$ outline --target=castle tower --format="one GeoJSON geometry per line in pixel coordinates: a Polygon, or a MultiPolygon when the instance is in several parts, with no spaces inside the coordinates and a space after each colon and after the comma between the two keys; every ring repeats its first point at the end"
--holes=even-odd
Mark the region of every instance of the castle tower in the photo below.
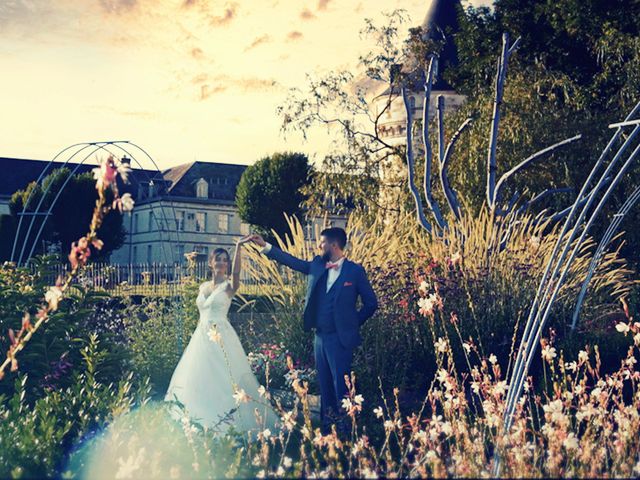
{"type": "MultiPolygon", "coordinates": [[[[436,116],[438,96],[442,95],[445,100],[445,111],[451,111],[460,107],[466,98],[457,93],[453,89],[442,77],[447,68],[457,65],[457,54],[454,38],[459,29],[458,15],[462,8],[459,0],[432,0],[422,24],[424,38],[444,43],[439,58],[439,67],[433,82],[429,106],[429,122],[436,116]]],[[[373,104],[375,116],[384,111],[379,122],[378,133],[383,140],[392,145],[404,145],[406,141],[406,112],[400,89],[396,86],[388,86],[374,97],[373,104]]],[[[381,177],[383,182],[380,194],[381,205],[395,206],[403,204],[401,200],[406,194],[406,162],[404,158],[388,158],[384,165],[381,177]]],[[[425,75],[423,69],[419,68],[408,72],[409,93],[409,103],[413,113],[414,120],[421,120],[425,95],[424,88],[425,75]]],[[[416,157],[423,154],[421,128],[414,134],[414,150],[416,157]]]]}

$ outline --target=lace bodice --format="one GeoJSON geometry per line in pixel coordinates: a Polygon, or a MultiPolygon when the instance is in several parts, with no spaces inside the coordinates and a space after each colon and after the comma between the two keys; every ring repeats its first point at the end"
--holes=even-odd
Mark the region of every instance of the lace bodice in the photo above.
{"type": "Polygon", "coordinates": [[[206,319],[209,323],[213,319],[226,319],[231,303],[231,298],[226,291],[229,284],[228,280],[221,283],[214,288],[210,295],[206,297],[202,291],[199,294],[196,301],[200,314],[201,320],[206,319]]]}

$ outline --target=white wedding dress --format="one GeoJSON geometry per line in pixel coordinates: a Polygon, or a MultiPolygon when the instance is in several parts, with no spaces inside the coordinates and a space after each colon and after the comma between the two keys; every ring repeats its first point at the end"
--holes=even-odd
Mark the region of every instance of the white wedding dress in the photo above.
{"type": "Polygon", "coordinates": [[[234,329],[229,322],[227,315],[231,304],[231,299],[226,291],[229,282],[225,281],[215,287],[208,297],[200,292],[196,300],[200,315],[198,324],[174,372],[165,397],[166,401],[177,400],[184,405],[187,415],[194,421],[209,428],[213,427],[221,431],[227,431],[230,426],[241,432],[254,432],[266,428],[275,429],[278,417],[266,398],[259,395],[259,384],[251,369],[245,352],[234,329]],[[220,424],[220,420],[236,408],[229,423],[220,424]],[[239,391],[243,391],[250,399],[237,402],[239,391]],[[261,418],[260,424],[256,418],[256,408],[261,418]]]}

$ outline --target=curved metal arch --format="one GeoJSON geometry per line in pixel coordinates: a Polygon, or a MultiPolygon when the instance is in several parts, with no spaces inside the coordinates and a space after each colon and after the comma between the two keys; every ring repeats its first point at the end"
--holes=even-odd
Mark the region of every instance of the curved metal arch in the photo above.
{"type": "MultiPolygon", "coordinates": [[[[66,179],[53,201],[47,213],[49,214],[56,203],[58,198],[71,177],[86,160],[98,150],[104,150],[113,155],[113,152],[107,147],[110,145],[117,147],[131,157],[140,168],[144,170],[140,161],[126,149],[120,146],[121,143],[129,144],[137,148],[147,156],[154,166],[157,172],[161,173],[157,164],[149,154],[142,147],[127,141],[109,141],[107,142],[92,142],[78,143],[65,148],[59,152],[44,168],[37,180],[38,184],[42,181],[49,168],[58,157],[70,149],[75,147],[82,146],[79,150],[72,154],[64,163],[62,167],[67,166],[72,159],[84,150],[92,146],[96,147],[76,166],[70,176],[66,179]]],[[[21,251],[17,264],[22,263],[24,253],[28,239],[35,221],[35,214],[31,220],[21,251]]],[[[14,242],[11,261],[13,261],[21,227],[23,214],[20,218],[14,242]]],[[[28,257],[29,259],[33,254],[37,241],[43,230],[48,216],[46,216],[39,230],[28,257]]],[[[34,213],[39,213],[43,201],[49,190],[49,186],[45,191],[34,213]]],[[[24,203],[22,213],[24,214],[31,200],[33,191],[24,203]]],[[[163,207],[159,207],[162,214],[163,219],[168,226],[170,222],[167,220],[163,207]]],[[[166,228],[168,232],[175,231],[179,242],[179,234],[177,229],[166,228]]],[[[163,256],[167,259],[167,254],[165,250],[164,242],[161,242],[163,252],[163,256]]],[[[171,258],[173,259],[173,248],[170,237],[171,258]]],[[[175,209],[170,198],[169,201],[175,216],[175,209]]],[[[148,179],[152,179],[145,170],[144,174],[148,179]]],[[[158,228],[162,237],[164,231],[162,228],[158,228]]],[[[156,207],[151,206],[151,210],[155,211],[156,207]]],[[[156,224],[158,225],[157,215],[156,217],[156,224]]]]}
{"type": "MultiPolygon", "coordinates": [[[[60,155],[67,150],[76,146],[83,145],[85,146],[76,152],[69,158],[72,158],[84,149],[89,148],[92,144],[78,143],[64,149],[57,154],[45,167],[40,174],[36,182],[39,185],[44,177],[47,170],[60,155]]],[[[23,209],[21,213],[16,232],[16,236],[14,239],[14,244],[12,250],[11,261],[14,261],[16,247],[17,245],[18,234],[21,230],[22,221],[25,215],[27,207],[28,206],[33,195],[32,191],[23,205],[23,209]]],[[[20,265],[24,252],[25,246],[33,225],[35,217],[32,217],[21,251],[17,264],[20,265]]],[[[41,200],[36,208],[36,213],[38,212],[42,203],[42,198],[41,200]]],[[[68,161],[64,163],[67,165],[68,161]]]]}
{"type": "MultiPolygon", "coordinates": [[[[154,166],[159,173],[162,173],[155,161],[147,151],[138,145],[127,140],[126,142],[119,142],[113,146],[120,149],[131,158],[135,160],[137,164],[141,166],[141,164],[131,152],[120,145],[120,143],[125,143],[134,147],[141,151],[149,160],[154,166]]],[[[169,205],[175,219],[177,218],[175,206],[169,194],[168,198],[169,205]]],[[[179,229],[172,229],[168,228],[168,232],[176,232],[176,242],[180,241],[179,229]]],[[[164,208],[159,207],[162,214],[163,219],[168,226],[170,223],[165,214],[164,208]]],[[[171,238],[169,238],[171,251],[173,256],[173,245],[171,245],[171,238]]],[[[149,178],[148,174],[144,174],[149,178]]],[[[155,207],[151,206],[152,210],[155,207]]],[[[157,218],[156,223],[157,225],[157,218]]]]}
{"type": "Polygon", "coordinates": [[[637,202],[640,198],[640,187],[637,187],[632,194],[614,216],[614,218],[602,238],[590,263],[587,275],[582,285],[573,314],[571,328],[572,332],[576,328],[582,306],[584,302],[589,284],[602,257],[611,240],[616,233],[625,216],[637,202]]]}

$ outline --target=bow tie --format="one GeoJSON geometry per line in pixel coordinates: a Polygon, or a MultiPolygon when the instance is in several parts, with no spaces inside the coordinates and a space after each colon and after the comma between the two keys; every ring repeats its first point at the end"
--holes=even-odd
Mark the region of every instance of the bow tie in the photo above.
{"type": "Polygon", "coordinates": [[[331,269],[338,270],[340,266],[340,264],[338,263],[327,262],[325,266],[327,270],[328,269],[331,269]]]}

